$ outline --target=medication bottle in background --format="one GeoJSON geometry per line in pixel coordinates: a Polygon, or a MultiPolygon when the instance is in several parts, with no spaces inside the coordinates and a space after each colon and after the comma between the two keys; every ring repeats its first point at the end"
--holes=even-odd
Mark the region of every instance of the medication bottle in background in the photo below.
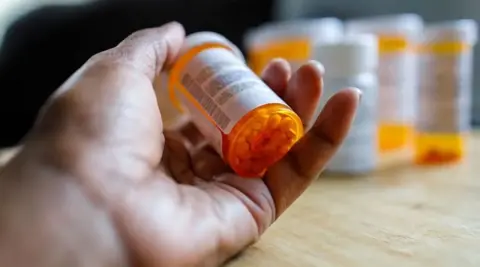
{"type": "Polygon", "coordinates": [[[239,49],[222,36],[211,32],[199,32],[188,36],[177,60],[169,72],[169,88],[173,104],[185,107],[196,125],[217,151],[237,174],[244,177],[262,177],[268,167],[283,157],[303,134],[302,121],[294,111],[280,98],[253,72],[247,66],[239,49]]]}
{"type": "Polygon", "coordinates": [[[416,109],[414,105],[418,86],[416,73],[417,59],[415,51],[415,42],[423,28],[423,20],[415,14],[398,14],[400,15],[382,16],[351,20],[346,23],[346,33],[371,33],[376,34],[378,38],[379,60],[379,104],[378,109],[379,131],[378,135],[379,143],[380,152],[389,152],[411,148],[413,143],[413,133],[416,109]]]}
{"type": "Polygon", "coordinates": [[[173,130],[177,129],[186,124],[190,120],[188,112],[182,112],[171,102],[170,95],[168,89],[168,76],[166,73],[162,73],[158,75],[154,82],[154,87],[160,112],[162,117],[163,127],[166,130],[173,130]]]}
{"type": "Polygon", "coordinates": [[[353,34],[344,38],[339,42],[319,44],[315,47],[314,58],[319,61],[325,66],[324,85],[324,95],[321,100],[317,113],[318,115],[329,98],[342,89],[348,87],[356,87],[362,91],[362,98],[350,130],[344,142],[338,151],[333,157],[326,167],[326,172],[339,174],[360,175],[373,171],[376,166],[378,150],[377,133],[378,126],[376,116],[378,81],[377,73],[378,59],[378,49],[376,36],[367,34],[353,34]]]}
{"type": "Polygon", "coordinates": [[[470,130],[472,92],[473,48],[477,40],[477,26],[475,21],[471,20],[459,20],[429,25],[425,30],[419,47],[420,59],[419,65],[420,81],[418,104],[419,111],[416,126],[415,151],[415,159],[418,164],[434,164],[451,163],[461,160],[465,154],[466,144],[466,138],[470,130]]]}
{"type": "Polygon", "coordinates": [[[311,58],[313,44],[317,42],[328,42],[338,40],[343,34],[343,22],[335,18],[322,18],[318,19],[312,19],[285,21],[267,23],[249,31],[245,36],[245,44],[249,66],[256,74],[260,75],[264,68],[272,59],[280,57],[286,59],[291,65],[294,70],[311,58]]]}

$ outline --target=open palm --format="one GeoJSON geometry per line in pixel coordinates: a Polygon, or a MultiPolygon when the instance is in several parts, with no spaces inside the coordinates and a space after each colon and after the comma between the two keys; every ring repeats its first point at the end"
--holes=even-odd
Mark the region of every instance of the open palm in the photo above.
{"type": "Polygon", "coordinates": [[[78,182],[91,201],[100,203],[108,212],[127,256],[133,266],[217,266],[255,241],[308,186],[335,151],[347,133],[359,99],[358,90],[346,89],[332,97],[318,118],[313,117],[322,90],[321,66],[310,61],[292,75],[287,63],[282,60],[272,61],[262,76],[265,82],[297,112],[309,131],[282,160],[270,168],[263,179],[247,179],[236,176],[213,150],[199,141],[202,137],[190,123],[177,131],[163,133],[162,122],[152,83],[156,75],[171,64],[183,43],[184,29],[177,23],[171,23],[160,28],[149,29],[135,33],[114,48],[94,56],[57,91],[45,107],[37,124],[27,140],[21,155],[42,155],[42,163],[70,174],[69,178],[78,182]]]}

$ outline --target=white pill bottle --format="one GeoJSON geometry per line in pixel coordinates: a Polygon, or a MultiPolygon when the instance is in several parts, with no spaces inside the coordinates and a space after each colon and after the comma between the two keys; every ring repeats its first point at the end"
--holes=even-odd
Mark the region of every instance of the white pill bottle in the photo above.
{"type": "Polygon", "coordinates": [[[378,149],[377,140],[377,124],[376,115],[377,111],[378,79],[377,73],[378,59],[378,52],[377,39],[374,35],[364,34],[352,34],[335,43],[323,44],[318,44],[315,48],[314,58],[319,61],[325,66],[324,85],[324,94],[320,103],[317,113],[324,107],[329,98],[342,89],[349,87],[354,87],[362,90],[362,97],[358,107],[357,112],[350,130],[343,144],[327,165],[325,171],[329,173],[352,175],[364,175],[376,169],[378,149]]]}

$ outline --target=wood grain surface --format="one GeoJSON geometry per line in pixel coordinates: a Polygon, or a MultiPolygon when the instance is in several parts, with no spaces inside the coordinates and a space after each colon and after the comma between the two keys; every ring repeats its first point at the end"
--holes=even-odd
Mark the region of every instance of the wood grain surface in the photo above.
{"type": "MultiPolygon", "coordinates": [[[[412,166],[403,162],[404,157],[383,157],[380,170],[370,176],[360,177],[320,177],[302,197],[271,227],[258,243],[247,250],[227,265],[231,267],[266,267],[270,266],[285,267],[314,267],[327,266],[370,267],[374,266],[403,267],[480,266],[480,134],[476,132],[469,145],[470,149],[468,158],[461,165],[430,168],[412,166]]],[[[9,150],[10,156],[15,151],[9,150]]]]}

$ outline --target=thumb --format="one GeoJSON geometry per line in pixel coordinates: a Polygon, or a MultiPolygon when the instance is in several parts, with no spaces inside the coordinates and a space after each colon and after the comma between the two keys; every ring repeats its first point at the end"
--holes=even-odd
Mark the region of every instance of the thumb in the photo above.
{"type": "MultiPolygon", "coordinates": [[[[105,114],[105,108],[112,107],[112,102],[116,102],[118,98],[126,95],[142,95],[137,89],[142,85],[147,85],[148,89],[152,88],[155,77],[166,65],[171,64],[181,48],[185,33],[182,25],[176,22],[171,22],[160,27],[141,30],[132,34],[115,47],[99,53],[93,56],[58,89],[54,93],[42,108],[34,130],[46,130],[58,124],[60,114],[72,114],[78,109],[82,111],[83,120],[89,121],[91,116],[84,116],[86,111],[90,114],[105,114]]],[[[72,120],[76,116],[62,116],[62,119],[72,120]]],[[[148,90],[147,94],[154,90],[148,90]]]]}
{"type": "Polygon", "coordinates": [[[177,22],[171,22],[160,27],[147,29],[135,32],[125,39],[116,47],[98,54],[91,59],[91,63],[107,63],[117,65],[122,65],[134,67],[138,71],[147,76],[153,82],[156,75],[167,65],[171,64],[180,50],[184,38],[185,32],[183,26],[177,22]]]}
{"type": "Polygon", "coordinates": [[[174,60],[182,45],[185,33],[183,27],[178,22],[172,22],[161,27],[142,30],[132,34],[115,47],[94,55],[58,89],[43,108],[35,126],[27,138],[26,143],[46,144],[50,154],[90,154],[97,150],[96,156],[101,158],[103,154],[112,154],[111,147],[116,149],[115,153],[119,158],[141,158],[153,166],[159,162],[163,145],[163,141],[161,119],[153,87],[154,78],[163,68],[174,60]],[[135,156],[124,157],[126,154],[135,156]]]}

